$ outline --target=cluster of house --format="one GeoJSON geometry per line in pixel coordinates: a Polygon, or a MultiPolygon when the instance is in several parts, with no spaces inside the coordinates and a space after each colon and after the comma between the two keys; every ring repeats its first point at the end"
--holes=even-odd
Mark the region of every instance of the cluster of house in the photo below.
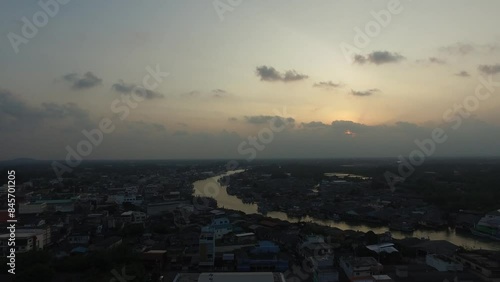
{"type": "MultiPolygon", "coordinates": [[[[150,179],[137,186],[126,186],[122,188],[108,187],[102,192],[84,191],[53,199],[28,192],[24,195],[25,201],[19,205],[18,215],[20,223],[16,231],[18,252],[28,252],[33,250],[50,249],[56,258],[63,259],[68,256],[86,255],[95,251],[111,249],[123,244],[127,236],[136,236],[132,246],[146,265],[152,265],[163,273],[177,273],[171,277],[173,281],[317,281],[325,282],[344,281],[451,281],[500,281],[500,253],[491,251],[466,251],[446,241],[434,241],[415,239],[393,240],[389,234],[377,235],[375,242],[368,243],[367,234],[330,228],[307,223],[292,223],[270,218],[257,214],[250,214],[218,208],[213,204],[200,208],[188,197],[183,189],[171,189],[150,179]],[[125,229],[138,226],[139,233],[124,234],[125,229]]],[[[9,234],[0,234],[0,254],[7,255],[9,234]]],[[[0,222],[5,222],[5,212],[0,212],[0,222]]]]}

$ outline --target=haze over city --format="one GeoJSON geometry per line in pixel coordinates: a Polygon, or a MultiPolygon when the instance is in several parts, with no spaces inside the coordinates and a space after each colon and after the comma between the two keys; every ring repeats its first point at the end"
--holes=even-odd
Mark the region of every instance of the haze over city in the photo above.
{"type": "Polygon", "coordinates": [[[286,129],[275,133],[273,141],[257,154],[263,158],[300,157],[394,157],[407,154],[415,148],[415,139],[429,138],[434,127],[443,127],[449,137],[445,146],[438,146],[435,156],[499,156],[498,140],[500,136],[498,89],[463,116],[455,105],[463,104],[465,98],[474,94],[481,81],[493,81],[489,87],[498,88],[500,65],[500,35],[497,30],[499,1],[447,1],[431,2],[402,0],[396,10],[374,36],[366,36],[366,24],[377,20],[373,13],[388,9],[387,1],[319,1],[315,2],[283,1],[263,2],[243,1],[238,5],[217,7],[213,2],[152,1],[138,5],[131,1],[72,1],[59,7],[59,12],[30,39],[22,36],[23,16],[29,20],[41,8],[33,1],[12,1],[2,4],[0,92],[0,130],[1,160],[23,157],[46,159],[63,159],[66,154],[65,146],[74,146],[85,137],[81,131],[97,128],[101,118],[118,116],[110,109],[113,101],[130,95],[135,85],[142,85],[148,67],[167,74],[123,120],[115,119],[116,130],[105,136],[101,145],[95,147],[88,159],[111,159],[226,158],[241,157],[237,146],[267,126],[272,116],[288,117],[286,129]],[[369,40],[365,47],[356,44],[359,29],[369,40]],[[347,56],[341,44],[352,46],[352,56],[347,56]],[[22,42],[10,38],[9,32],[25,38],[22,42]],[[458,123],[457,118],[462,121],[458,130],[449,129],[458,123]]]}
{"type": "Polygon", "coordinates": [[[226,0],[192,1],[155,0],[145,1],[117,0],[21,0],[0,2],[0,279],[6,282],[134,282],[354,282],[460,282],[500,281],[500,61],[499,0],[446,0],[438,1],[408,0],[286,0],[264,1],[226,0]]]}

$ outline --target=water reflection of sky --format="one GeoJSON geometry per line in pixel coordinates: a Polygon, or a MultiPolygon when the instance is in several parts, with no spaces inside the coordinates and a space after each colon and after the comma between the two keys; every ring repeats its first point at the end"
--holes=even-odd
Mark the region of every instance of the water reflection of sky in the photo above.
{"type": "MultiPolygon", "coordinates": [[[[408,237],[427,238],[433,240],[444,240],[449,241],[458,246],[462,246],[470,248],[481,249],[487,249],[500,250],[500,242],[497,242],[481,239],[468,234],[458,234],[453,230],[432,231],[422,230],[417,230],[412,233],[403,233],[395,231],[390,231],[395,239],[400,239],[408,237]]],[[[194,182],[194,195],[201,196],[208,196],[216,199],[219,207],[229,209],[242,211],[247,214],[257,214],[258,205],[254,204],[245,204],[235,196],[228,195],[225,187],[220,186],[217,180],[221,177],[218,176],[194,182]]],[[[365,232],[372,231],[378,234],[389,231],[388,227],[373,227],[361,224],[355,224],[328,220],[316,219],[308,216],[301,218],[296,218],[288,217],[286,213],[276,211],[266,213],[268,217],[289,221],[293,223],[300,222],[311,222],[326,226],[338,228],[342,230],[351,230],[365,232]]],[[[243,169],[226,174],[229,175],[243,171],[243,169]]]]}

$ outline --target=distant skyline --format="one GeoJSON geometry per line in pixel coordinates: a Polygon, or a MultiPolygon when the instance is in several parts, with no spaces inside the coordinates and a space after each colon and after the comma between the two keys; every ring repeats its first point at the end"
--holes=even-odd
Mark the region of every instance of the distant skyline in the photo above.
{"type": "Polygon", "coordinates": [[[399,9],[364,46],[356,45],[360,29],[365,35],[367,27],[396,0],[350,1],[244,1],[221,14],[216,4],[229,1],[91,1],[58,3],[58,9],[32,37],[13,47],[13,34],[23,36],[24,17],[32,22],[35,14],[43,10],[37,1],[8,1],[0,5],[0,160],[20,158],[61,159],[82,140],[89,139],[83,132],[98,129],[103,119],[111,119],[113,128],[85,159],[121,159],[250,158],[251,138],[273,130],[272,139],[253,147],[255,158],[300,158],[391,157],[406,156],[418,147],[414,141],[431,138],[434,128],[442,128],[447,137],[445,142],[436,145],[434,156],[500,156],[500,34],[498,30],[500,2],[492,0],[476,2],[461,0],[435,2],[399,0],[399,9]],[[128,114],[116,109],[141,92],[145,99],[134,106],[127,105],[128,114]],[[271,122],[278,115],[286,125],[274,132],[271,122]],[[346,57],[341,46],[355,46],[352,56],[346,57]],[[142,93],[139,87],[146,81],[151,87],[142,93]],[[464,103],[469,110],[456,106],[464,103]]]}

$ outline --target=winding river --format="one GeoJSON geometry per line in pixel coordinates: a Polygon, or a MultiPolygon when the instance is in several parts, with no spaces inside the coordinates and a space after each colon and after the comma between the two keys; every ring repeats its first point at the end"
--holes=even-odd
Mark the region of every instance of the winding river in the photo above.
{"type": "MultiPolygon", "coordinates": [[[[238,173],[244,170],[229,171],[225,174],[194,182],[194,195],[201,196],[208,196],[216,199],[219,207],[224,208],[241,211],[247,214],[259,214],[257,204],[245,204],[240,199],[235,196],[228,195],[225,187],[220,185],[218,181],[222,176],[238,173]]],[[[407,237],[428,238],[432,240],[446,240],[458,246],[463,246],[467,248],[495,250],[500,250],[500,242],[491,241],[475,237],[473,235],[458,233],[451,229],[446,230],[435,231],[423,230],[417,230],[411,234],[403,233],[396,231],[390,231],[393,237],[397,239],[401,239],[407,237]]],[[[283,220],[294,223],[297,222],[312,222],[320,225],[338,228],[342,230],[352,230],[364,232],[372,231],[378,234],[389,231],[388,227],[383,226],[379,227],[368,226],[363,224],[356,224],[337,221],[318,219],[308,216],[300,218],[289,217],[286,213],[276,211],[272,211],[264,215],[268,217],[283,220]]]]}

